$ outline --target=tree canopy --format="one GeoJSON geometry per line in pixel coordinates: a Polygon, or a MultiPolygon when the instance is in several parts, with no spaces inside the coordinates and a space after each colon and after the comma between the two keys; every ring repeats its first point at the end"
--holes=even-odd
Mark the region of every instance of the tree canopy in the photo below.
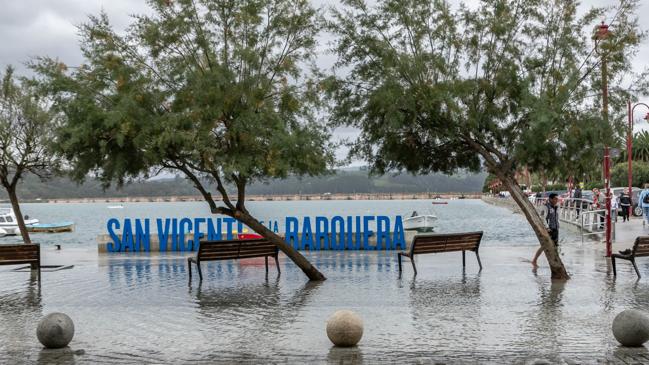
{"type": "MultiPolygon", "coordinates": [[[[119,183],[164,169],[179,171],[191,181],[204,197],[212,212],[233,216],[260,233],[272,237],[279,244],[284,242],[271,232],[262,231],[245,207],[245,187],[252,181],[296,175],[314,175],[326,172],[334,160],[329,130],[318,118],[321,101],[317,70],[313,64],[317,34],[321,28],[319,16],[308,0],[260,0],[243,2],[236,0],[149,0],[153,14],[135,16],[133,24],[122,34],[116,33],[105,14],[93,16],[79,28],[84,63],[73,67],[48,58],[41,58],[34,65],[55,105],[66,121],[58,131],[58,147],[71,162],[77,179],[82,179],[91,171],[106,183],[119,183]],[[209,178],[214,182],[222,203],[218,204],[200,179],[209,178]],[[227,182],[236,188],[231,196],[226,189],[227,182]]],[[[302,270],[314,269],[305,263],[302,270]]]]}
{"type": "MultiPolygon", "coordinates": [[[[522,193],[514,177],[517,168],[525,166],[531,171],[576,170],[592,162],[602,146],[615,142],[615,129],[600,115],[598,65],[592,42],[593,28],[606,9],[593,9],[581,17],[577,16],[577,1],[529,0],[483,0],[475,7],[461,6],[455,10],[446,0],[383,0],[371,5],[361,0],[345,0],[343,10],[335,10],[330,30],[338,36],[334,49],[339,56],[338,67],[349,71],[346,76],[332,77],[329,86],[336,105],[333,111],[336,124],[357,126],[363,132],[354,145],[353,152],[369,160],[377,172],[403,169],[417,173],[440,171],[449,173],[461,168],[476,170],[484,164],[512,192],[545,248],[555,277],[568,277],[557,254],[548,253],[554,249],[538,216],[522,193]]],[[[642,36],[631,11],[624,11],[615,18],[615,33],[599,45],[599,51],[607,54],[611,80],[619,80],[619,75],[628,69],[631,52],[642,36]]],[[[637,1],[625,1],[625,10],[634,9],[637,1]]]]}
{"type": "Polygon", "coordinates": [[[18,184],[28,172],[42,179],[50,177],[57,169],[59,165],[59,156],[51,149],[54,138],[54,130],[57,125],[57,120],[54,114],[50,112],[47,104],[32,83],[25,79],[16,79],[13,68],[9,66],[0,77],[1,81],[0,88],[0,183],[7,192],[13,208],[21,234],[25,243],[31,243],[21,212],[16,191],[18,184]]]}

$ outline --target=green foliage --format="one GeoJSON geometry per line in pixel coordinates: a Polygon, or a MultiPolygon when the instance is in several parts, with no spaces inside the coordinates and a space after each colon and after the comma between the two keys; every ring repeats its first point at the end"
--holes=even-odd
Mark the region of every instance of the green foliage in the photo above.
{"type": "Polygon", "coordinates": [[[25,79],[16,80],[12,67],[7,67],[4,74],[0,74],[1,83],[0,88],[0,183],[6,188],[14,189],[24,173],[28,172],[43,178],[49,177],[56,170],[59,163],[58,159],[50,149],[53,137],[53,130],[56,126],[56,120],[54,116],[48,109],[41,96],[33,86],[25,79]]]}
{"type": "MultiPolygon", "coordinates": [[[[599,85],[596,81],[597,58],[591,57],[593,45],[591,38],[593,26],[606,9],[595,9],[578,18],[576,1],[530,0],[504,1],[484,1],[476,8],[462,7],[454,11],[447,1],[384,0],[371,7],[365,1],[344,1],[344,10],[336,11],[330,29],[339,36],[335,46],[340,66],[351,70],[345,78],[330,78],[328,86],[336,105],[333,113],[336,124],[357,126],[362,132],[352,152],[369,160],[377,172],[403,169],[418,173],[433,171],[451,172],[458,168],[479,169],[482,161],[491,172],[499,176],[512,176],[517,167],[526,166],[532,171],[545,171],[547,176],[573,174],[578,176],[598,165],[598,153],[605,144],[614,145],[616,130],[601,117],[599,101],[591,95],[599,95],[599,85]]],[[[629,56],[643,36],[632,17],[637,1],[627,1],[624,6],[631,5],[611,26],[615,27],[617,34],[602,44],[609,58],[609,74],[613,85],[629,67],[629,56]]]]}
{"type": "Polygon", "coordinates": [[[290,174],[322,174],[333,162],[332,146],[329,140],[329,131],[317,118],[320,102],[318,81],[302,71],[312,65],[316,38],[320,28],[318,16],[307,0],[260,0],[249,2],[230,0],[151,0],[152,14],[137,16],[123,35],[115,32],[105,14],[93,16],[79,28],[84,64],[70,69],[53,59],[42,58],[32,66],[41,75],[44,89],[51,95],[54,105],[66,120],[58,132],[58,147],[72,163],[76,179],[82,180],[92,171],[107,185],[114,180],[119,183],[154,172],[159,168],[177,170],[190,179],[210,202],[211,197],[199,183],[203,177],[215,181],[228,209],[234,209],[224,191],[227,181],[234,185],[242,208],[246,185],[255,180],[286,177],[290,174]]]}
{"type": "MultiPolygon", "coordinates": [[[[549,184],[545,186],[545,191],[562,191],[567,190],[567,188],[566,184],[549,184]]],[[[535,192],[539,192],[544,190],[542,185],[533,185],[531,190],[535,192]]]]}
{"type": "MultiPolygon", "coordinates": [[[[641,161],[634,161],[632,169],[632,185],[636,187],[643,187],[645,183],[649,183],[649,162],[641,161]]],[[[628,162],[621,162],[612,167],[611,173],[611,179],[613,186],[628,186],[628,162]]]]}
{"type": "MultiPolygon", "coordinates": [[[[649,131],[642,131],[633,135],[632,148],[632,160],[637,161],[649,162],[649,131]]],[[[620,162],[627,161],[627,152],[625,147],[622,151],[618,160],[620,162]]]]}
{"type": "MultiPolygon", "coordinates": [[[[445,193],[449,192],[470,193],[480,191],[486,173],[448,176],[441,174],[414,176],[409,174],[387,175],[376,177],[368,177],[366,171],[350,171],[342,170],[330,175],[298,178],[293,176],[279,180],[252,183],[247,188],[247,194],[262,195],[322,194],[327,193],[338,194],[387,193],[445,193]]],[[[114,188],[103,189],[100,181],[88,178],[83,184],[78,184],[65,177],[48,179],[46,183],[32,175],[26,175],[17,190],[21,200],[52,199],[101,198],[126,197],[155,197],[196,196],[196,188],[189,182],[181,177],[176,178],[129,182],[118,189],[114,188]]],[[[206,188],[213,189],[216,187],[208,181],[202,181],[206,188]]],[[[0,193],[0,198],[6,198],[6,194],[0,193]]],[[[236,188],[229,185],[230,190],[236,188]]]]}

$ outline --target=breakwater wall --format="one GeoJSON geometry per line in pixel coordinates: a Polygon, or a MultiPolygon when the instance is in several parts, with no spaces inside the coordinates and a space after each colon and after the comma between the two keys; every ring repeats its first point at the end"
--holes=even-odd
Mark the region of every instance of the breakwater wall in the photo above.
{"type": "MultiPolygon", "coordinates": [[[[483,193],[436,193],[347,193],[325,194],[296,194],[274,195],[250,195],[246,196],[246,201],[278,201],[323,200],[413,200],[432,199],[436,198],[443,199],[480,199],[483,193]]],[[[185,202],[204,201],[203,196],[173,196],[151,197],[116,197],[104,198],[100,197],[88,198],[67,198],[30,201],[31,202],[66,203],[118,203],[141,202],[185,202]]]]}

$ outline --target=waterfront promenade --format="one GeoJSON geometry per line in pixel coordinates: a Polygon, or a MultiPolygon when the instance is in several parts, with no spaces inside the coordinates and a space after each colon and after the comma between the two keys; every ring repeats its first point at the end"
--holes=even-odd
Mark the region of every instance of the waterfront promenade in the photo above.
{"type": "MultiPolygon", "coordinates": [[[[408,265],[400,278],[394,252],[329,252],[305,253],[329,280],[314,284],[307,282],[299,269],[281,257],[282,276],[266,275],[260,262],[213,262],[204,266],[205,282],[189,284],[184,255],[99,255],[92,249],[43,250],[45,264],[75,264],[73,269],[44,273],[41,287],[28,273],[1,269],[0,308],[0,363],[125,363],[344,363],[376,362],[468,364],[550,364],[649,363],[647,348],[629,349],[619,347],[611,334],[611,322],[615,315],[628,307],[649,311],[649,281],[637,279],[630,265],[619,264],[617,279],[612,276],[610,265],[593,244],[564,243],[561,252],[572,279],[567,282],[551,282],[545,260],[536,272],[527,261],[536,247],[488,245],[480,249],[485,269],[480,272],[470,256],[463,271],[459,253],[418,256],[419,275],[413,276],[408,265]],[[62,310],[74,319],[77,332],[68,350],[43,350],[34,335],[37,322],[45,313],[62,310]],[[325,320],[337,309],[351,309],[360,314],[366,324],[363,338],[356,349],[333,348],[325,333],[325,320]]],[[[649,259],[638,262],[641,272],[649,278],[649,259]]]]}

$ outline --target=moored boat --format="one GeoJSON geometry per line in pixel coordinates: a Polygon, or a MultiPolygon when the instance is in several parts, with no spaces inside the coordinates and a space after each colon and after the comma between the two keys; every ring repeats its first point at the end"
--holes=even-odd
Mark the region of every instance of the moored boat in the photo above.
{"type": "Polygon", "coordinates": [[[32,224],[27,226],[27,230],[30,232],[39,233],[51,233],[68,232],[72,232],[74,229],[74,222],[61,222],[59,223],[40,223],[32,224]]]}
{"type": "MultiPolygon", "coordinates": [[[[15,214],[12,208],[0,208],[0,237],[7,235],[19,235],[20,232],[15,214]]],[[[30,219],[29,216],[25,216],[24,219],[25,225],[35,224],[40,221],[37,219],[30,219]]]]}
{"type": "Polygon", "coordinates": [[[434,232],[434,223],[437,219],[437,216],[431,213],[427,214],[420,214],[415,211],[412,212],[411,216],[403,219],[403,226],[404,230],[415,230],[419,232],[434,232]]]}

